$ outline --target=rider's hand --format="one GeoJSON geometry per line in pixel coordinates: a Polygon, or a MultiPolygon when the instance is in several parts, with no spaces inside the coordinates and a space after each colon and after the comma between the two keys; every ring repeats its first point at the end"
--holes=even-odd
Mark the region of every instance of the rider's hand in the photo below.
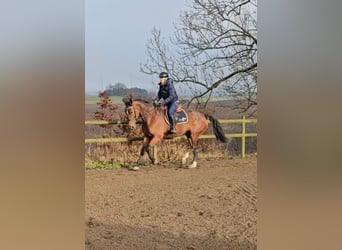
{"type": "Polygon", "coordinates": [[[153,102],[153,106],[156,107],[160,107],[161,105],[161,103],[155,100],[153,102]]]}

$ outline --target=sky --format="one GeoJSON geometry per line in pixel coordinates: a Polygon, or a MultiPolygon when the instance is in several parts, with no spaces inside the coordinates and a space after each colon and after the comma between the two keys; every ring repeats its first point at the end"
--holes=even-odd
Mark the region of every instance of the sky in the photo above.
{"type": "Polygon", "coordinates": [[[188,0],[175,0],[171,1],[153,0],[132,0],[128,1],[116,0],[85,0],[85,89],[86,93],[95,93],[103,89],[110,84],[114,84],[118,82],[124,83],[128,87],[136,87],[153,90],[159,81],[158,76],[150,76],[140,72],[140,65],[146,62],[147,56],[146,45],[154,27],[161,30],[163,37],[167,38],[172,36],[175,30],[174,27],[179,21],[179,16],[188,4],[188,0]]]}

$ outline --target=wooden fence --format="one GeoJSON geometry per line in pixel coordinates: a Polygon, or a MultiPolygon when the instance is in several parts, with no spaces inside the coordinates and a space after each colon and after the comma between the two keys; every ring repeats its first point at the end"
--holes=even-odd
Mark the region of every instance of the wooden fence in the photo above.
{"type": "MultiPolygon", "coordinates": [[[[245,150],[246,138],[249,137],[257,137],[257,133],[246,133],[246,123],[257,123],[257,119],[246,119],[244,115],[241,119],[219,120],[220,124],[234,124],[241,123],[241,133],[225,134],[227,138],[241,138],[241,157],[244,158],[246,149],[245,150]]],[[[123,142],[138,141],[143,140],[143,137],[134,137],[132,138],[97,138],[85,139],[85,144],[94,143],[100,143],[119,142],[123,142]]],[[[85,125],[99,125],[120,124],[127,124],[127,122],[117,121],[85,121],[85,125]]],[[[214,134],[206,134],[199,137],[201,139],[216,138],[214,134]]],[[[163,139],[168,139],[177,140],[183,137],[172,138],[170,135],[170,137],[166,137],[163,139]]],[[[155,146],[153,151],[156,158],[157,147],[155,146]]]]}

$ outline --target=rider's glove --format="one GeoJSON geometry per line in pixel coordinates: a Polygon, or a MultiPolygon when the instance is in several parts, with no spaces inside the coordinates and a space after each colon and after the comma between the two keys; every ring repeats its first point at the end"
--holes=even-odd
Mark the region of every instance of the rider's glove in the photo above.
{"type": "Polygon", "coordinates": [[[159,101],[155,100],[153,102],[153,106],[156,107],[160,107],[161,105],[161,103],[159,101]]]}

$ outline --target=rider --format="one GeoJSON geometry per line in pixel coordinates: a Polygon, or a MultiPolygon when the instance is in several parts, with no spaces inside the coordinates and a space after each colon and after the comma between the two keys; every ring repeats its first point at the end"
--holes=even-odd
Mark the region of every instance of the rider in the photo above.
{"type": "Polygon", "coordinates": [[[159,75],[160,80],[159,85],[159,89],[157,97],[154,99],[154,103],[158,103],[161,98],[165,99],[162,103],[163,106],[167,106],[168,114],[170,125],[170,133],[172,134],[176,133],[175,122],[175,118],[174,114],[177,108],[177,104],[178,96],[174,87],[173,82],[173,81],[169,76],[167,72],[161,72],[159,75]]]}

